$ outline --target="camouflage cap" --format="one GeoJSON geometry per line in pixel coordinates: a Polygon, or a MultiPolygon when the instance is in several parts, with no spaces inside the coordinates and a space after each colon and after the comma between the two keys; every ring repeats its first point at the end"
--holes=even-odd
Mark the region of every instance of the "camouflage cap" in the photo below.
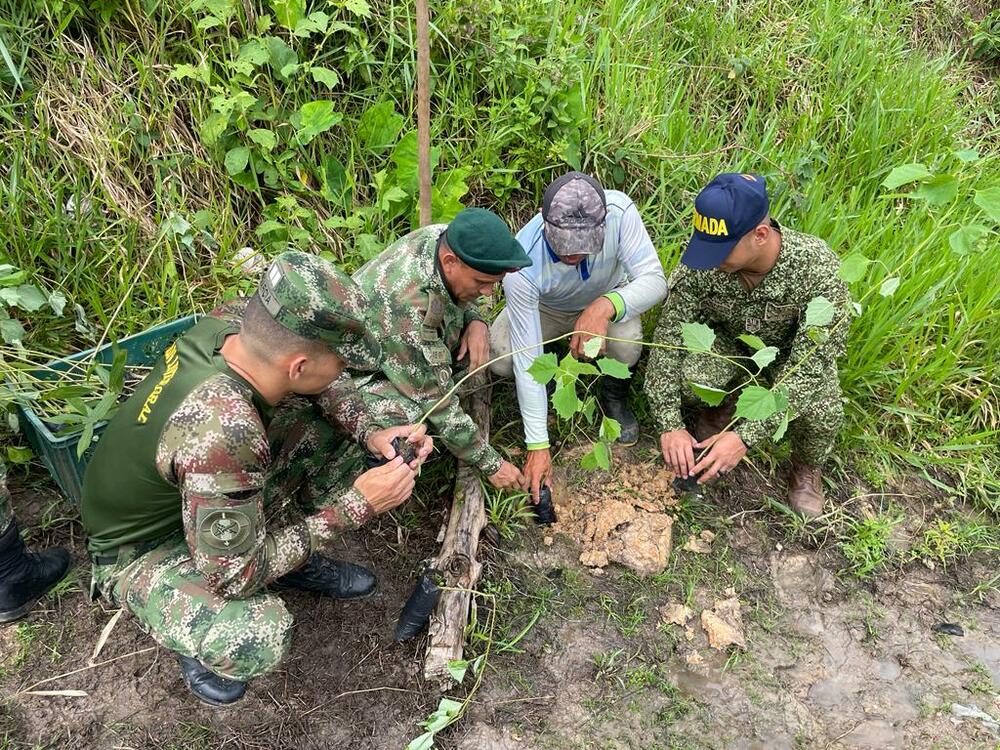
{"type": "Polygon", "coordinates": [[[596,179],[580,172],[573,171],[559,177],[549,185],[544,194],[542,209],[545,237],[553,252],[559,255],[591,255],[599,253],[603,246],[604,240],[605,219],[607,211],[604,189],[596,179]]]}
{"type": "Polygon", "coordinates": [[[377,371],[381,364],[381,347],[369,330],[366,313],[369,303],[364,293],[349,277],[329,262],[308,253],[289,251],[281,254],[270,264],[259,285],[258,294],[264,306],[279,324],[302,337],[325,342],[352,370],[377,371]]]}

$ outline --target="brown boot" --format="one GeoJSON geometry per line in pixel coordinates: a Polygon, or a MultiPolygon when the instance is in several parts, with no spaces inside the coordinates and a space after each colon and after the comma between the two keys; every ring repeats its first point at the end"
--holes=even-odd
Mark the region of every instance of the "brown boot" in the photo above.
{"type": "Polygon", "coordinates": [[[735,404],[724,403],[720,406],[703,408],[699,413],[694,429],[694,437],[700,442],[722,431],[732,421],[735,411],[735,404]]]}
{"type": "Polygon", "coordinates": [[[824,499],[821,468],[793,460],[789,481],[788,500],[791,508],[808,519],[816,518],[822,514],[824,499]]]}

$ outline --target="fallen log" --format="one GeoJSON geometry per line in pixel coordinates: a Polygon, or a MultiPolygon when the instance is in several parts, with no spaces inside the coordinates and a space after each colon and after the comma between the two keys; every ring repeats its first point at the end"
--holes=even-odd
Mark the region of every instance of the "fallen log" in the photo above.
{"type": "MultiPolygon", "coordinates": [[[[430,567],[439,572],[446,590],[442,591],[435,610],[430,619],[424,669],[424,677],[429,680],[443,680],[449,677],[448,662],[461,659],[464,647],[464,632],[469,619],[471,600],[471,591],[480,577],[482,565],[476,558],[480,534],[486,523],[485,496],[478,471],[460,461],[456,479],[454,499],[440,553],[430,562],[430,567]]],[[[468,385],[470,392],[463,402],[466,412],[473,419],[485,436],[489,437],[491,390],[486,375],[482,373],[470,379],[468,385]]]]}

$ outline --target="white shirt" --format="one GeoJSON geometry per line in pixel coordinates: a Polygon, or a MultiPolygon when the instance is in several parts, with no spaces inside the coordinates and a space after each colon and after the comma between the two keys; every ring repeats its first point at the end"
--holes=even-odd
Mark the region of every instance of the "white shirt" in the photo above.
{"type": "Polygon", "coordinates": [[[531,266],[505,276],[503,283],[510,325],[511,348],[515,351],[527,347],[527,351],[513,355],[513,369],[528,449],[548,447],[546,388],[534,380],[526,371],[543,349],[538,304],[563,312],[581,312],[597,298],[610,292],[617,312],[614,322],[630,320],[665,299],[667,288],[664,273],[655,249],[633,201],[621,191],[605,190],[607,212],[603,249],[577,266],[562,263],[555,256],[544,237],[542,216],[539,212],[518,232],[517,239],[532,260],[531,266]]]}

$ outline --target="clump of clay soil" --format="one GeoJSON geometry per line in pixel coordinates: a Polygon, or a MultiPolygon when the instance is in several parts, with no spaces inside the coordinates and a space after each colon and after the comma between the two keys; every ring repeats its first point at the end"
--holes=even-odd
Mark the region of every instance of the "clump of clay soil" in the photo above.
{"type": "Polygon", "coordinates": [[[671,549],[671,527],[674,519],[670,512],[677,502],[671,483],[673,474],[662,466],[662,461],[651,461],[640,463],[622,463],[614,480],[607,480],[605,473],[578,477],[579,482],[556,476],[553,499],[558,519],[551,531],[567,535],[579,543],[581,548],[580,561],[585,566],[600,569],[612,562],[620,563],[643,575],[652,575],[665,570],[671,549]]]}

